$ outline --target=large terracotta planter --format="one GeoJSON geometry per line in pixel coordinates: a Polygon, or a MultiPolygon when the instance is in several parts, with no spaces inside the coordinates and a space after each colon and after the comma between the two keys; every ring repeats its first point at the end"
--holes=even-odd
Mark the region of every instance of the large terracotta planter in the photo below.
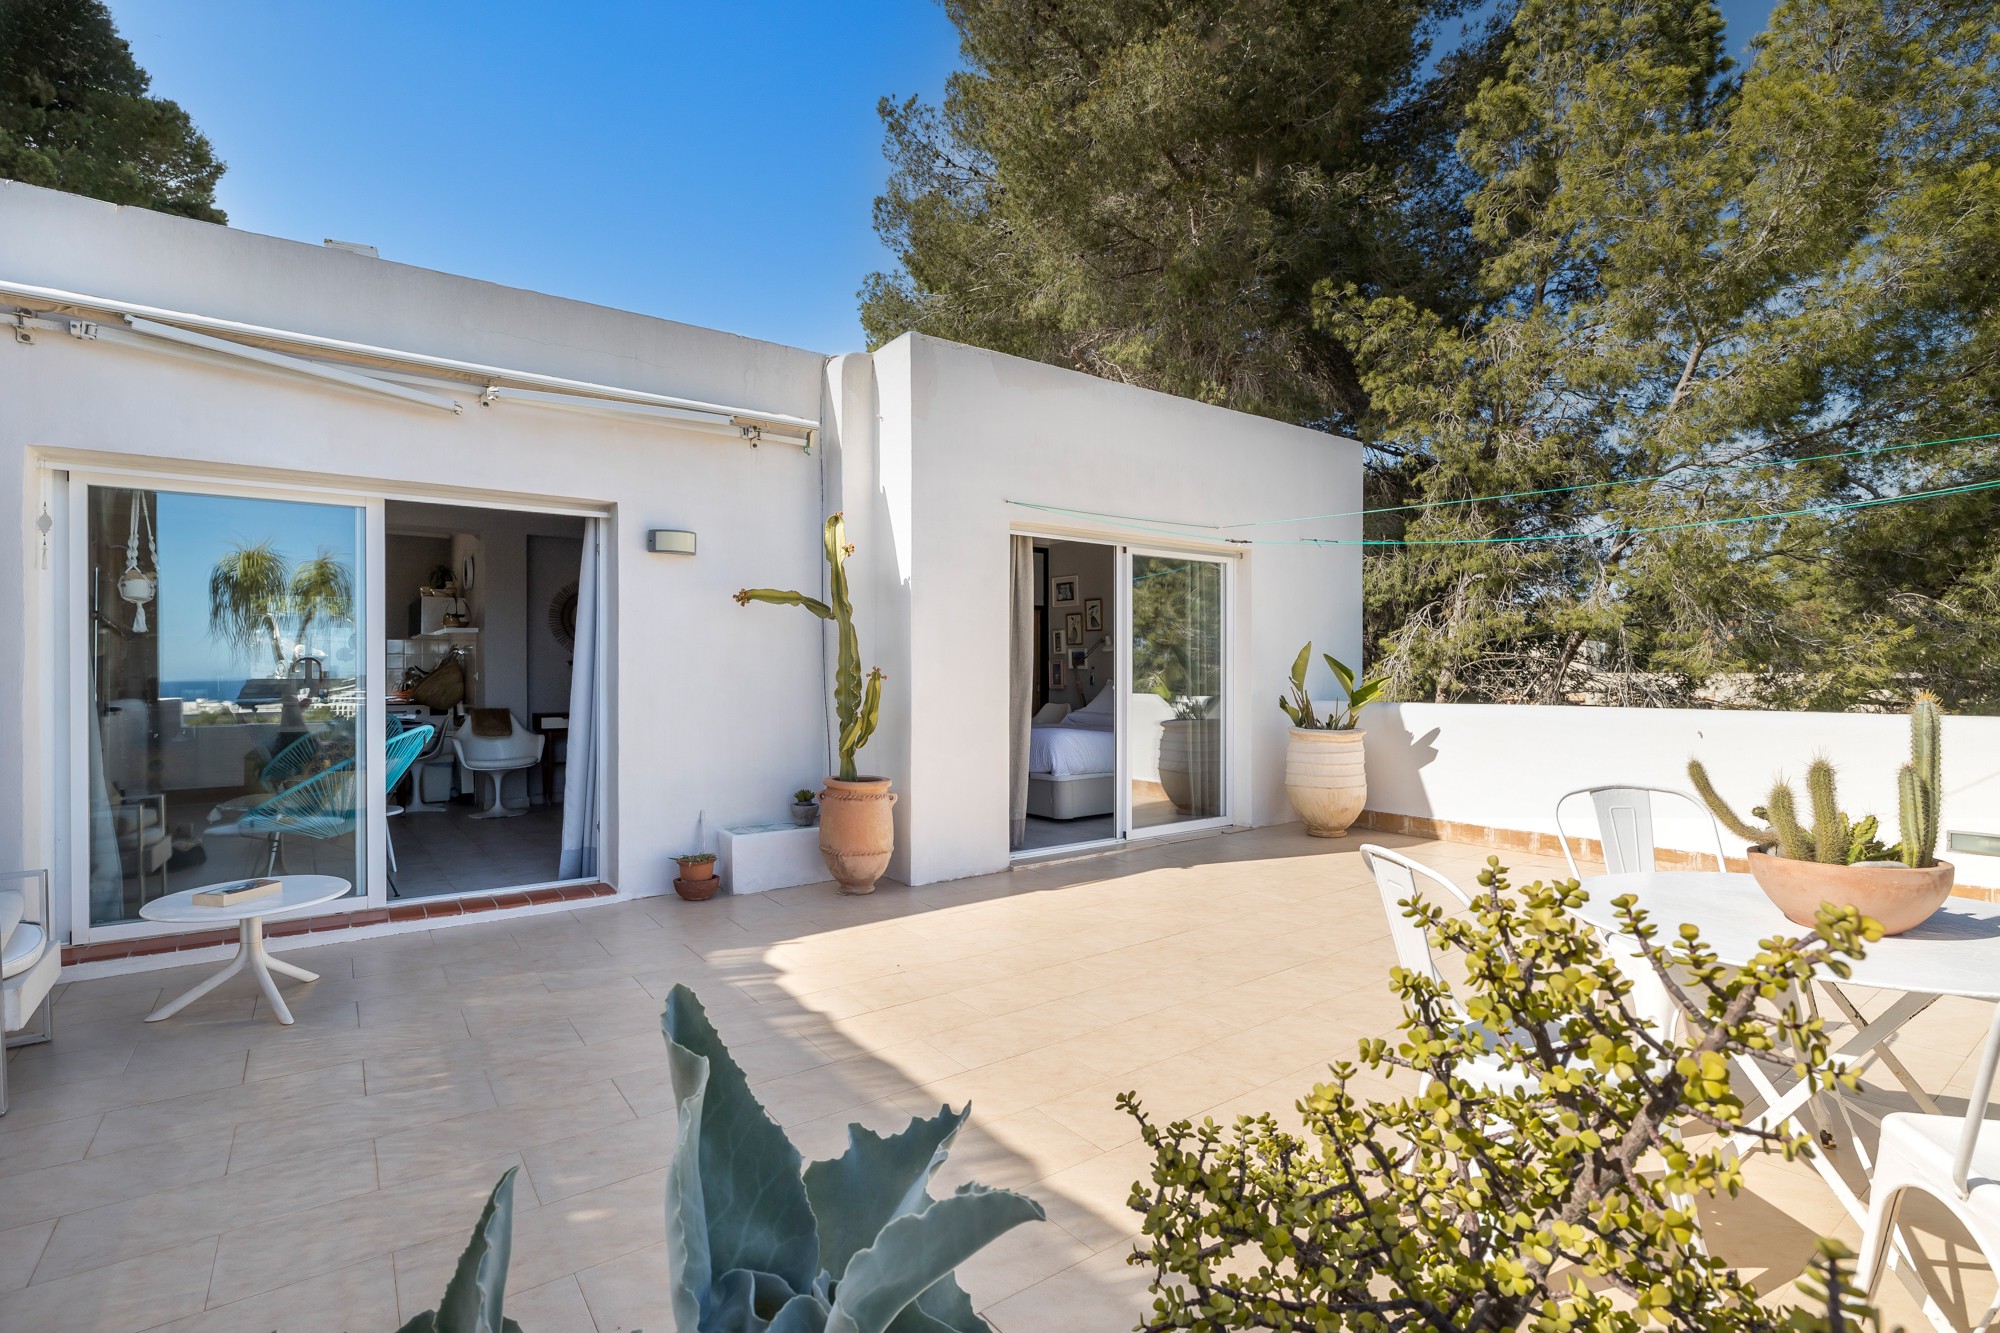
{"type": "Polygon", "coordinates": [[[1219,785],[1221,728],[1219,719],[1176,719],[1162,722],[1158,766],[1161,786],[1179,814],[1187,815],[1215,815],[1221,812],[1219,785]]]}
{"type": "Polygon", "coordinates": [[[1344,836],[1364,808],[1367,794],[1364,757],[1364,732],[1358,729],[1332,730],[1291,728],[1286,757],[1286,789],[1289,800],[1311,836],[1335,838],[1344,836]]]}
{"type": "Polygon", "coordinates": [[[1822,902],[1851,907],[1880,922],[1886,935],[1898,935],[1923,923],[1939,909],[1951,893],[1955,868],[1945,861],[1919,870],[1888,863],[1838,865],[1776,857],[1753,848],[1746,854],[1750,871],[1763,891],[1791,922],[1804,926],[1813,926],[1822,902]]]}
{"type": "Polygon", "coordinates": [[[892,808],[897,796],[889,791],[891,778],[863,777],[851,782],[829,777],[820,798],[820,850],[830,873],[845,894],[870,894],[887,867],[894,847],[892,808]]]}

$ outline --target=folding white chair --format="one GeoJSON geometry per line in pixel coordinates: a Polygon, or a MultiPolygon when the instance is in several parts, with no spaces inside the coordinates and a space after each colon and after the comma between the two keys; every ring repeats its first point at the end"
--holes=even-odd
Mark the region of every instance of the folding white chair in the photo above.
{"type": "MultiPolygon", "coordinates": [[[[1938,1200],[1959,1219],[1978,1245],[1989,1267],[2000,1269],[2000,1133],[1983,1133],[2000,1050],[2000,1007],[1996,1005],[1967,1109],[1963,1116],[1899,1112],[1885,1115],[1871,1179],[1869,1212],[1863,1234],[1857,1276],[1865,1291],[1872,1295],[1893,1248],[1899,1247],[1898,1217],[1905,1193],[1917,1189],[1938,1200]]],[[[1974,1327],[1987,1328],[2000,1313],[2000,1300],[1995,1300],[1974,1327]]],[[[1942,1315],[1930,1301],[1930,1314],[1936,1322],[1942,1315]]]]}
{"type": "Polygon", "coordinates": [[[1707,847],[1701,849],[1715,858],[1716,871],[1727,869],[1719,829],[1711,813],[1690,795],[1670,789],[1623,785],[1614,785],[1580,789],[1566,793],[1557,802],[1555,823],[1572,876],[1582,876],[1572,846],[1573,839],[1563,822],[1564,808],[1574,800],[1588,796],[1595,811],[1598,835],[1609,874],[1648,872],[1657,869],[1656,805],[1661,797],[1686,807],[1696,815],[1698,824],[1706,830],[1707,847]]]}

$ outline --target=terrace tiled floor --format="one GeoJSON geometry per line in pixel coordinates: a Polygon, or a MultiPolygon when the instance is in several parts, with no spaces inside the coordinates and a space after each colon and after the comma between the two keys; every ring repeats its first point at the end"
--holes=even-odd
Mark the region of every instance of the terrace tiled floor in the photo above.
{"type": "MultiPolygon", "coordinates": [[[[506,1167],[521,1166],[508,1312],[531,1332],[670,1330],[661,1208],[673,1117],[658,1023],[661,996],[678,980],[698,990],[766,1104],[809,1158],[839,1151],[850,1119],[884,1130],[969,1097],[975,1108],[941,1185],[972,1178],[1026,1190],[1047,1206],[1050,1223],[1020,1228],[960,1271],[975,1300],[1002,1333],[1130,1329],[1145,1306],[1145,1274],[1122,1263],[1136,1220],[1124,1200],[1147,1160],[1113,1096],[1135,1088],[1160,1117],[1286,1109],[1336,1059],[1398,1016],[1383,979],[1393,960],[1381,906],[1349,839],[1312,841],[1294,826],[1182,842],[915,890],[887,884],[871,898],[843,899],[824,885],[696,905],[658,898],[307,950],[299,958],[324,979],[291,991],[296,1027],[272,1025],[246,984],[233,984],[162,1025],[140,1021],[163,991],[187,986],[206,966],[75,983],[59,993],[56,1043],[13,1054],[14,1108],[0,1123],[0,1331],[386,1330],[435,1302],[487,1190],[506,1167]]],[[[1757,1159],[1745,1195],[1709,1211],[1712,1244],[1770,1289],[1788,1283],[1824,1229],[1854,1244],[1857,1232],[1807,1167],[1757,1159]]],[[[1941,1005],[1907,1029],[1897,1049],[1929,1087],[1962,1093],[1985,1014],[1941,1005]]],[[[1959,1311],[1993,1290],[1976,1254],[1945,1226],[1922,1239],[1959,1311]]],[[[1468,881],[1484,850],[1377,835],[1468,881]]],[[[1916,1304],[1892,1281],[1882,1296],[1891,1321],[1920,1326],[1916,1304]]],[[[1554,862],[1515,855],[1517,872],[1555,873],[1554,862]]]]}

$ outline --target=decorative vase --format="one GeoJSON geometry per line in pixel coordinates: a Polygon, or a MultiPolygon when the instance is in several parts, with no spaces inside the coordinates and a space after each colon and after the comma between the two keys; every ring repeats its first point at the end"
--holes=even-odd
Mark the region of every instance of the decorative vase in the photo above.
{"type": "Polygon", "coordinates": [[[816,802],[794,802],[791,807],[792,815],[795,825],[802,827],[810,827],[816,822],[819,812],[819,808],[816,802]]]}
{"type": "Polygon", "coordinates": [[[696,881],[714,878],[716,863],[712,860],[699,862],[679,862],[681,877],[691,881],[696,881]]]}
{"type": "Polygon", "coordinates": [[[847,781],[829,777],[820,799],[820,847],[826,866],[844,894],[870,894],[887,867],[894,848],[892,808],[896,800],[889,778],[869,776],[847,781]]]}
{"type": "Polygon", "coordinates": [[[1335,838],[1344,836],[1365,807],[1367,793],[1364,753],[1364,732],[1358,729],[1334,730],[1291,728],[1286,757],[1286,793],[1311,836],[1335,838]]]}
{"type": "Polygon", "coordinates": [[[1184,815],[1209,816],[1221,814],[1219,785],[1221,728],[1219,719],[1174,719],[1162,722],[1158,766],[1161,786],[1178,813],[1184,815]]]}
{"type": "Polygon", "coordinates": [[[678,877],[674,880],[675,891],[682,899],[692,902],[706,901],[716,894],[720,886],[720,881],[712,875],[697,879],[678,877]]]}
{"type": "Polygon", "coordinates": [[[1898,863],[1880,862],[1840,865],[1778,857],[1752,847],[1747,854],[1750,872],[1762,890],[1791,922],[1811,927],[1822,902],[1853,908],[1881,923],[1885,935],[1897,935],[1917,927],[1934,914],[1951,894],[1955,868],[1945,861],[1926,868],[1911,868],[1898,863]]]}

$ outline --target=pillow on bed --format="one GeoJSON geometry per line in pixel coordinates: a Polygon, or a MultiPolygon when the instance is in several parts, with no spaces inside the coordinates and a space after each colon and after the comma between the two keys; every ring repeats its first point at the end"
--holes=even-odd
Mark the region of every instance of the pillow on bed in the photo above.
{"type": "Polygon", "coordinates": [[[1115,701],[1113,688],[1108,685],[1091,700],[1080,708],[1073,711],[1060,725],[1077,729],[1110,730],[1115,728],[1115,701]]]}

